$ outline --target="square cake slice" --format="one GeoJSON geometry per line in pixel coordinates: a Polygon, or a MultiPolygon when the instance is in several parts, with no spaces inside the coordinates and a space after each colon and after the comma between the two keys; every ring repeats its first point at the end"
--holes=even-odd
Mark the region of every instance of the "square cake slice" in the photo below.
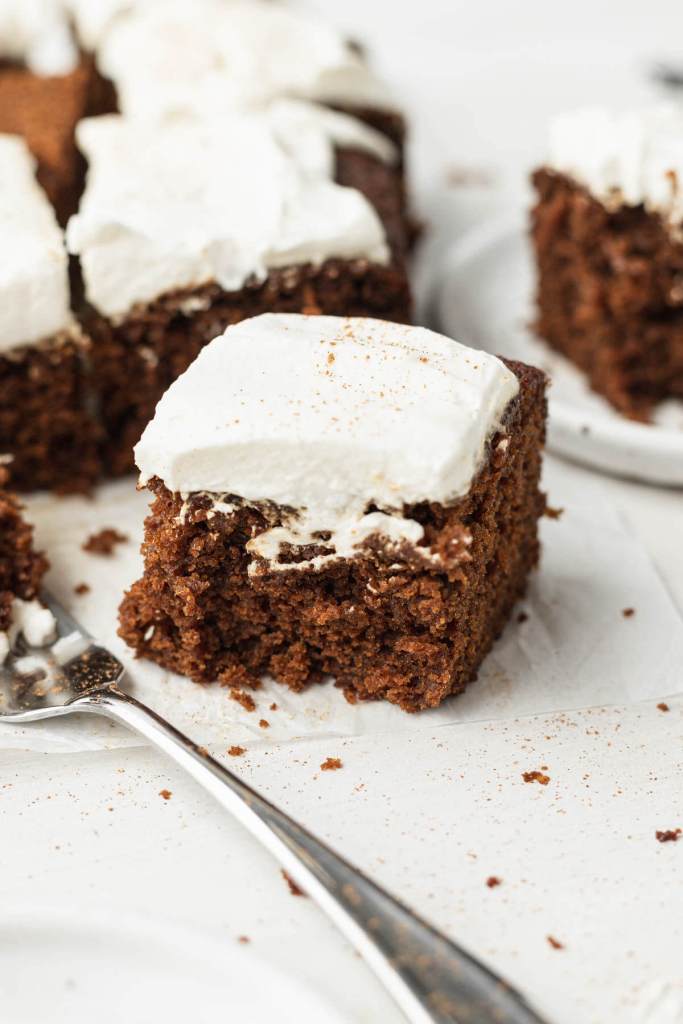
{"type": "Polygon", "coordinates": [[[504,626],[538,559],[537,521],[545,505],[538,485],[545,424],[545,377],[540,371],[475,351],[425,329],[369,319],[295,315],[262,315],[231,327],[209,344],[163,397],[135,452],[142,480],[155,495],[143,543],[144,574],[123,599],[119,633],[138,654],[199,681],[246,685],[266,673],[297,691],[330,673],[350,701],[384,698],[411,712],[434,706],[466,687],[504,626]]]}
{"type": "Polygon", "coordinates": [[[537,331],[542,338],[583,370],[591,387],[623,414],[634,419],[649,421],[657,404],[668,399],[683,399],[683,115],[678,107],[657,107],[619,114],[601,109],[586,109],[561,116],[552,124],[548,163],[533,176],[538,198],[532,214],[532,234],[538,270],[537,331]]]}
{"type": "Polygon", "coordinates": [[[255,113],[154,122],[114,115],[81,121],[77,136],[89,163],[87,186],[79,212],[68,224],[68,248],[80,258],[91,315],[84,320],[93,342],[94,383],[99,392],[103,423],[108,441],[105,470],[113,475],[133,469],[132,451],[163,392],[208,342],[230,324],[265,311],[368,315],[408,321],[411,309],[406,263],[406,229],[401,176],[393,144],[383,135],[351,117],[311,103],[282,99],[255,113]]]}
{"type": "Polygon", "coordinates": [[[96,447],[98,429],[86,408],[84,360],[88,343],[72,316],[69,306],[68,262],[63,237],[50,204],[34,178],[34,162],[24,141],[16,136],[0,135],[0,455],[11,460],[12,483],[19,490],[46,488],[65,490],[85,490],[98,474],[99,462],[96,447]]]}

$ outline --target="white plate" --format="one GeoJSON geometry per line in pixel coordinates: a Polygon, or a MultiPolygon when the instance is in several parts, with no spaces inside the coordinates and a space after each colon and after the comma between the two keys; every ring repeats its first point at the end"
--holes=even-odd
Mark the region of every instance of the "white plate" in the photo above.
{"type": "Polygon", "coordinates": [[[581,373],[566,360],[535,339],[528,327],[533,317],[534,267],[526,228],[519,215],[512,215],[469,232],[448,251],[435,291],[431,310],[435,328],[463,343],[490,352],[536,365],[547,371],[551,377],[548,448],[553,451],[605,471],[659,484],[683,486],[683,404],[671,402],[660,406],[652,426],[632,422],[619,415],[602,398],[589,390],[581,373]]]}
{"type": "Polygon", "coordinates": [[[188,1024],[213,1024],[217,1021],[240,1020],[261,1024],[273,1020],[273,1009],[277,1006],[277,1020],[289,1024],[343,1024],[341,1017],[312,992],[256,956],[252,947],[239,946],[232,935],[217,937],[183,927],[136,917],[125,920],[120,913],[81,916],[62,908],[1,916],[0,929],[0,1018],[4,1024],[116,1024],[188,1024]]]}

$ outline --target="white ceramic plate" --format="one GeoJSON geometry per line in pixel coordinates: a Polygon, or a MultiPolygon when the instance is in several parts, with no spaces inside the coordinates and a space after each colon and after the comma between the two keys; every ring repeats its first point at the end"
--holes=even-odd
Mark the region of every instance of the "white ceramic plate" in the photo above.
{"type": "Polygon", "coordinates": [[[342,1018],[318,996],[255,955],[253,948],[239,946],[232,935],[216,937],[179,926],[141,918],[122,919],[119,913],[81,916],[62,907],[2,916],[0,924],[0,1018],[4,1024],[119,1024],[188,1024],[213,1024],[218,1021],[239,1020],[255,1024],[266,1024],[276,1018],[286,1024],[343,1024],[342,1018]]]}
{"type": "Polygon", "coordinates": [[[553,451],[605,471],[659,484],[683,486],[683,404],[673,402],[660,406],[653,425],[642,425],[625,419],[588,388],[580,372],[534,337],[528,327],[533,315],[534,268],[526,228],[519,215],[512,215],[469,232],[447,252],[432,300],[431,317],[437,330],[473,347],[536,365],[547,371],[552,378],[548,446],[553,451]]]}

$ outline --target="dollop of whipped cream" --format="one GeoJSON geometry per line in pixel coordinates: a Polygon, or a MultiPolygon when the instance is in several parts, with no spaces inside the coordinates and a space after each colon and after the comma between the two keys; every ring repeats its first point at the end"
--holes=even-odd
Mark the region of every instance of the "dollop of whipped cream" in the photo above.
{"type": "Polygon", "coordinates": [[[0,350],[6,351],[16,346],[39,341],[69,327],[72,321],[69,306],[68,267],[63,237],[50,204],[35,179],[35,163],[23,139],[16,136],[0,134],[0,350]]]}
{"type": "Polygon", "coordinates": [[[659,104],[647,108],[618,112],[598,107],[591,107],[560,115],[551,123],[548,164],[550,168],[574,179],[611,210],[625,204],[631,206],[644,205],[648,211],[660,213],[669,224],[679,224],[683,219],[683,108],[674,104],[659,104]]]}
{"type": "Polygon", "coordinates": [[[121,111],[128,115],[154,116],[183,113],[223,113],[230,109],[250,107],[284,96],[331,102],[391,107],[387,90],[372,74],[363,58],[337,30],[294,6],[265,0],[148,0],[132,5],[100,32],[97,59],[100,70],[115,83],[121,111]]]}
{"type": "Polygon", "coordinates": [[[1,0],[0,5],[0,58],[21,63],[34,73],[41,75],[64,75],[75,69],[78,63],[78,52],[72,36],[68,18],[61,0],[1,0]]]}
{"type": "Polygon", "coordinates": [[[351,117],[301,101],[281,100],[261,112],[206,119],[182,118],[160,123],[114,115],[83,120],[77,128],[77,142],[89,161],[88,183],[78,214],[70,220],[67,232],[68,250],[80,256],[88,299],[105,317],[122,317],[137,303],[148,302],[171,290],[196,287],[214,281],[226,290],[239,289],[251,275],[263,280],[269,269],[307,262],[318,264],[331,257],[387,263],[389,255],[383,228],[374,208],[360,192],[334,182],[334,145],[350,143],[383,159],[392,159],[395,152],[384,136],[351,117]]]}
{"type": "Polygon", "coordinates": [[[276,569],[318,565],[332,557],[349,557],[373,534],[398,548],[403,542],[416,547],[424,537],[422,525],[404,516],[404,506],[424,501],[448,504],[466,494],[486,458],[487,443],[500,428],[507,407],[518,393],[518,379],[494,356],[468,348],[426,329],[369,319],[277,314],[266,314],[230,327],[203,350],[195,362],[166,392],[134,452],[143,483],[157,476],[170,491],[187,495],[202,492],[216,496],[216,509],[231,510],[231,497],[243,502],[275,506],[283,521],[250,540],[247,550],[276,569]],[[277,561],[283,544],[298,546],[313,543],[331,551],[311,561],[290,564],[277,561]]]}
{"type": "Polygon", "coordinates": [[[23,636],[29,646],[41,647],[48,646],[56,637],[56,621],[52,612],[36,599],[26,601],[19,598],[13,599],[10,615],[10,628],[5,632],[0,632],[0,665],[4,662],[15,644],[18,637],[23,636]]]}

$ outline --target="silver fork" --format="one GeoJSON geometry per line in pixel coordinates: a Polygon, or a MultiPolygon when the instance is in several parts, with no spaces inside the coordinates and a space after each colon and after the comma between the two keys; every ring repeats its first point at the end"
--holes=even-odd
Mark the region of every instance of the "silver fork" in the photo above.
{"type": "Polygon", "coordinates": [[[544,1024],[538,1016],[512,987],[397,901],[318,839],[212,758],[206,751],[120,687],[126,674],[121,662],[100,645],[49,595],[42,595],[57,620],[58,640],[48,649],[27,648],[21,639],[0,671],[0,721],[25,723],[78,712],[101,714],[135,730],[172,758],[225,807],[268,849],[291,878],[315,900],[369,964],[411,1023],[452,1022],[477,1024],[544,1024]]]}

